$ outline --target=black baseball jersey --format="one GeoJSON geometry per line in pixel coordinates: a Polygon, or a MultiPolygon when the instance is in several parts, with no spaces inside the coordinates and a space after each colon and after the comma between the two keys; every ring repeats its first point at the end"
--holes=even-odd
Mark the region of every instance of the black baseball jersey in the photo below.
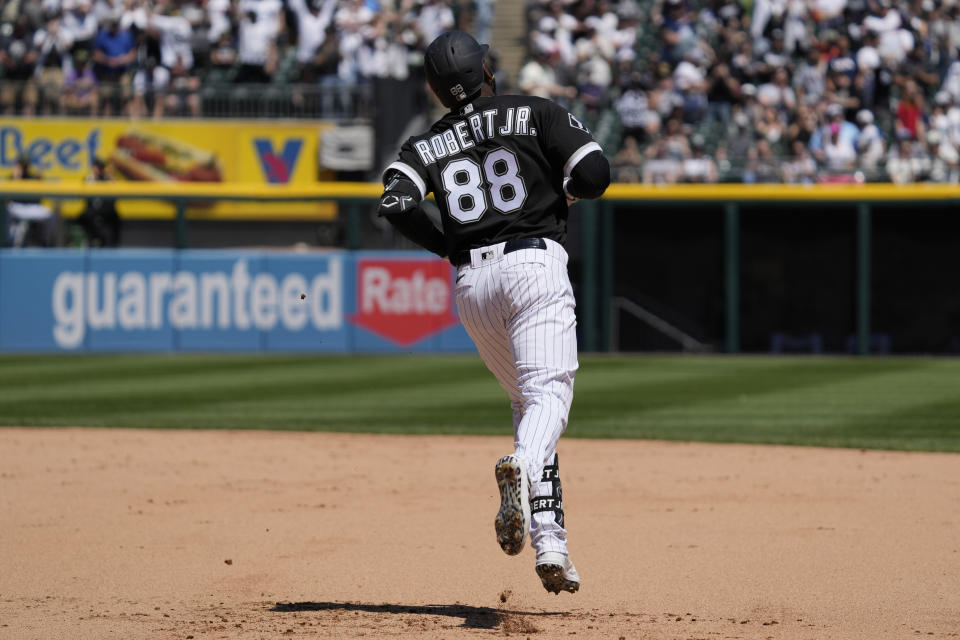
{"type": "Polygon", "coordinates": [[[562,183],[579,161],[589,153],[602,150],[584,125],[570,113],[551,101],[531,96],[493,96],[478,98],[441,118],[426,133],[411,137],[402,147],[397,161],[388,166],[383,175],[396,170],[416,184],[422,197],[433,191],[442,216],[442,225],[449,254],[516,238],[543,237],[564,243],[568,210],[562,183]]]}

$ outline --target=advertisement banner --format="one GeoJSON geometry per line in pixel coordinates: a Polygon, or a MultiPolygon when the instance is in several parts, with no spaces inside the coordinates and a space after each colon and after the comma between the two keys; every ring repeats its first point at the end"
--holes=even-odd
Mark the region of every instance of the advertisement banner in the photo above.
{"type": "MultiPolygon", "coordinates": [[[[32,119],[0,118],[0,173],[8,176],[19,159],[26,158],[43,179],[65,182],[86,180],[95,158],[105,161],[115,179],[132,181],[193,182],[238,182],[272,184],[313,184],[319,179],[317,158],[320,134],[332,124],[325,123],[218,120],[185,120],[139,121],[99,119],[32,119]]],[[[332,217],[336,211],[331,203],[276,203],[269,205],[270,214],[332,217]]],[[[167,217],[173,215],[173,206],[162,202],[120,201],[120,214],[130,217],[167,217]]],[[[194,217],[252,211],[263,213],[263,204],[223,202],[191,207],[188,213],[194,217]]],[[[64,203],[64,215],[74,215],[80,211],[81,203],[64,203]]]]}
{"type": "Polygon", "coordinates": [[[70,352],[137,351],[306,351],[314,352],[469,351],[474,348],[457,317],[452,292],[454,269],[445,261],[420,252],[351,252],[334,250],[307,253],[221,250],[95,250],[24,249],[0,251],[0,350],[70,352]]]}

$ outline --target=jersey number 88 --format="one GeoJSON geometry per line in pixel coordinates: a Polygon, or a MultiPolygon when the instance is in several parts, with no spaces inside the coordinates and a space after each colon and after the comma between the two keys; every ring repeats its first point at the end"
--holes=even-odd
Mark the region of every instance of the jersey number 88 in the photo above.
{"type": "Polygon", "coordinates": [[[508,149],[501,147],[489,152],[484,158],[481,172],[481,166],[471,159],[465,158],[453,161],[446,165],[441,175],[446,194],[448,211],[451,217],[461,223],[475,222],[483,216],[488,207],[488,195],[495,209],[504,214],[508,214],[520,209],[525,200],[527,193],[523,180],[519,174],[519,167],[516,155],[508,149]],[[488,194],[484,189],[484,176],[489,186],[488,194]]]}

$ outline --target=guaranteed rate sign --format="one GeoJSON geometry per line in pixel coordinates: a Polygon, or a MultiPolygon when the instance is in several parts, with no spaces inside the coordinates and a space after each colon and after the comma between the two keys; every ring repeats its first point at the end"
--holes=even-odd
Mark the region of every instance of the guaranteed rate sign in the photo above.
{"type": "Polygon", "coordinates": [[[402,260],[388,254],[323,251],[304,253],[263,251],[155,250],[0,250],[0,351],[335,351],[469,351],[473,346],[452,310],[452,270],[448,262],[404,251],[402,260]]]}

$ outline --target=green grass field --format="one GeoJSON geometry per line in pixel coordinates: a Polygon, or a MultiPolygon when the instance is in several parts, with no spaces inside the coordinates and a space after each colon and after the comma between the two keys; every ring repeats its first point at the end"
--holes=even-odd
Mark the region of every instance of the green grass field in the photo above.
{"type": "MultiPolygon", "coordinates": [[[[392,433],[511,434],[506,396],[476,356],[334,357],[296,356],[125,355],[121,356],[0,356],[0,421],[1,425],[275,429],[392,433]]],[[[888,358],[582,356],[568,436],[767,443],[960,452],[960,359],[888,358]]]]}

